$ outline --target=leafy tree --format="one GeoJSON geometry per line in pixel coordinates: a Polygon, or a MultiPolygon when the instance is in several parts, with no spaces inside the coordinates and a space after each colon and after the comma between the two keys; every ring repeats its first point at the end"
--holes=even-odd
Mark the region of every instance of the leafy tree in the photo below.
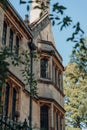
{"type": "Polygon", "coordinates": [[[80,128],[83,122],[86,126],[87,124],[87,104],[86,106],[87,102],[87,76],[84,77],[84,78],[81,76],[85,74],[82,72],[80,73],[79,69],[78,64],[74,63],[69,63],[66,68],[64,75],[64,80],[65,96],[66,94],[65,99],[65,103],[66,117],[66,121],[67,125],[73,125],[74,127],[78,127],[80,128]]]}
{"type": "Polygon", "coordinates": [[[86,98],[87,92],[87,51],[86,53],[87,47],[87,40],[83,41],[85,42],[81,42],[76,45],[75,46],[73,49],[71,56],[71,60],[69,64],[67,65],[64,75],[64,82],[66,98],[65,99],[65,108],[67,112],[66,111],[66,116],[67,120],[66,118],[67,123],[69,123],[76,127],[76,126],[81,127],[83,121],[84,122],[86,126],[87,124],[87,96],[86,98]]]}
{"type": "Polygon", "coordinates": [[[79,70],[81,74],[79,75],[84,74],[81,76],[85,77],[83,76],[87,76],[87,40],[86,39],[82,39],[79,44],[78,42],[74,47],[72,51],[71,58],[71,62],[74,62],[78,64],[79,70]],[[82,74],[82,72],[83,72],[83,73],[82,74]]]}

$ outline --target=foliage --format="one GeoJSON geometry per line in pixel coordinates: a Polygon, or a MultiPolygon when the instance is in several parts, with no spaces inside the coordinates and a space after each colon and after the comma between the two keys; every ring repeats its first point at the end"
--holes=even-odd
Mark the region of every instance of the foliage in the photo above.
{"type": "Polygon", "coordinates": [[[27,122],[25,118],[24,122],[20,123],[22,122],[19,122],[13,121],[9,119],[6,117],[0,116],[0,130],[21,130],[19,129],[23,130],[26,129],[30,129],[30,127],[28,127],[28,123],[27,122]]]}
{"type": "Polygon", "coordinates": [[[34,77],[34,76],[33,72],[31,76],[30,69],[30,58],[31,56],[34,60],[36,58],[34,52],[33,54],[33,51],[31,55],[28,51],[24,51],[20,54],[19,58],[14,52],[15,52],[15,49],[12,53],[8,47],[3,47],[2,49],[1,47],[0,54],[0,96],[2,95],[1,91],[2,89],[2,85],[6,86],[5,85],[6,81],[7,80],[10,73],[9,74],[9,70],[10,64],[11,64],[16,67],[17,65],[18,67],[20,63],[21,64],[24,66],[22,70],[21,67],[19,71],[21,71],[22,76],[24,79],[26,87],[27,85],[29,89],[32,96],[37,96],[37,83],[34,77]],[[9,62],[9,57],[11,60],[11,62],[9,62]],[[31,85],[32,87],[30,88],[30,83],[31,81],[31,85]]]}
{"type": "Polygon", "coordinates": [[[8,77],[9,73],[9,69],[10,63],[8,62],[8,58],[11,58],[12,63],[14,66],[18,65],[18,61],[19,59],[16,55],[15,53],[11,52],[9,48],[7,47],[4,47],[0,48],[0,86],[2,86],[2,84],[6,82],[6,80],[8,77]]]}
{"type": "Polygon", "coordinates": [[[72,51],[71,60],[71,62],[74,62],[78,64],[79,69],[80,73],[83,72],[83,78],[86,74],[87,77],[87,40],[86,39],[82,39],[79,44],[78,42],[74,47],[72,51]],[[84,74],[85,74],[85,75],[84,76],[84,74]]]}
{"type": "MultiPolygon", "coordinates": [[[[27,83],[25,85],[29,87],[27,88],[30,88],[31,95],[33,96],[37,96],[37,83],[35,79],[34,74],[35,73],[31,72],[31,63],[30,59],[33,58],[32,61],[34,58],[34,60],[36,60],[36,56],[35,52],[31,51],[32,52],[24,51],[21,53],[21,62],[23,58],[24,59],[22,63],[24,66],[24,67],[25,68],[21,69],[22,75],[24,77],[24,81],[27,83]]],[[[32,66],[33,66],[33,62],[32,62],[32,66]]]]}
{"type": "Polygon", "coordinates": [[[69,64],[67,65],[64,76],[65,93],[66,94],[65,103],[65,108],[67,112],[66,113],[66,119],[67,123],[71,124],[76,127],[76,126],[81,127],[82,124],[87,125],[87,96],[86,98],[87,92],[87,50],[86,52],[87,48],[87,40],[83,39],[82,40],[82,41],[74,46],[71,56],[71,60],[69,64]]]}
{"type": "Polygon", "coordinates": [[[83,79],[82,75],[85,73],[81,72],[81,74],[79,70],[78,64],[74,63],[69,63],[66,68],[64,75],[64,80],[65,92],[66,98],[65,96],[65,101],[66,117],[66,123],[69,125],[73,125],[74,127],[78,127],[80,128],[83,122],[86,126],[87,124],[87,99],[86,94],[87,96],[87,77],[86,75],[83,79]]]}
{"type": "Polygon", "coordinates": [[[8,8],[7,7],[7,0],[0,0],[0,3],[2,3],[3,10],[4,9],[8,8]]]}

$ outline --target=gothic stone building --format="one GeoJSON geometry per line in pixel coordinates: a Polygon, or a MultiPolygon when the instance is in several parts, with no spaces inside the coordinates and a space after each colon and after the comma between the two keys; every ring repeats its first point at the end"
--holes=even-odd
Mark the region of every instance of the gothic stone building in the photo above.
{"type": "MultiPolygon", "coordinates": [[[[32,129],[33,127],[37,130],[64,130],[65,128],[64,115],[65,117],[64,103],[63,82],[63,72],[64,68],[62,64],[62,58],[58,52],[56,48],[51,29],[51,24],[49,18],[49,10],[45,11],[41,17],[39,17],[40,12],[41,11],[37,9],[35,10],[32,8],[37,4],[33,2],[30,14],[30,22],[29,22],[27,14],[24,22],[22,19],[9,1],[7,1],[7,7],[4,11],[1,3],[0,5],[0,46],[8,46],[13,52],[13,47],[17,45],[17,55],[20,55],[23,50],[31,51],[30,50],[28,44],[27,44],[29,40],[33,39],[33,41],[37,47],[36,53],[37,57],[37,60],[33,61],[33,72],[35,76],[35,78],[37,82],[37,86],[38,98],[33,97],[32,102],[32,129]]],[[[25,82],[20,70],[23,66],[21,63],[19,66],[15,67],[11,65],[10,59],[9,58],[10,68],[9,67],[10,74],[6,82],[6,88],[4,89],[5,93],[3,97],[4,98],[0,97],[0,102],[2,99],[4,106],[4,114],[10,118],[14,120],[15,120],[15,112],[19,112],[20,113],[18,118],[18,122],[19,121],[23,122],[25,119],[28,121],[29,114],[30,94],[29,88],[25,84],[25,82]]]]}

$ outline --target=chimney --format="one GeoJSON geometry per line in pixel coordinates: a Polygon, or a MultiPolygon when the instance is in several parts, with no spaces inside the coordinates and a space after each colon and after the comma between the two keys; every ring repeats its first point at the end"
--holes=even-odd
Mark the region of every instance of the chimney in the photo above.
{"type": "Polygon", "coordinates": [[[24,24],[25,23],[28,27],[29,23],[29,17],[27,13],[25,16],[24,24]]]}

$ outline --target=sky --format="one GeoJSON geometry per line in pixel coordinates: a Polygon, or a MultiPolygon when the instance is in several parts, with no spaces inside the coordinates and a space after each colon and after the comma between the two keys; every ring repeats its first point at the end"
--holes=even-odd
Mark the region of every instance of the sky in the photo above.
{"type": "MultiPolygon", "coordinates": [[[[85,38],[87,35],[87,14],[86,16],[87,8],[87,0],[57,0],[53,0],[53,2],[57,2],[58,1],[58,2],[68,8],[67,9],[65,12],[65,14],[71,17],[74,22],[74,24],[78,22],[79,21],[80,21],[81,27],[85,32],[85,38]]],[[[56,46],[58,51],[61,55],[63,59],[63,64],[65,67],[68,63],[70,58],[69,58],[73,47],[74,45],[74,44],[70,42],[66,42],[66,39],[70,36],[71,36],[72,33],[71,33],[70,29],[65,29],[62,31],[59,30],[58,26],[55,26],[52,28],[55,41],[56,46]]],[[[25,14],[27,14],[30,12],[27,12],[26,7],[26,5],[21,5],[19,4],[19,0],[10,0],[10,1],[20,15],[24,20],[25,14]]],[[[27,1],[29,0],[25,0],[27,1]]]]}

